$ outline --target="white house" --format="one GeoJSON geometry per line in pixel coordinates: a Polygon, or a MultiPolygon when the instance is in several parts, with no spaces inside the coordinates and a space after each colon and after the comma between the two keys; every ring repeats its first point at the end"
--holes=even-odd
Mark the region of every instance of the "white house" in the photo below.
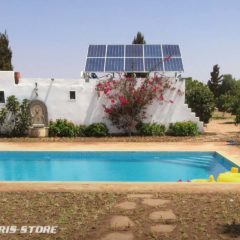
{"type": "MultiPolygon", "coordinates": [[[[20,78],[19,84],[15,84],[14,71],[0,71],[0,108],[5,105],[7,97],[14,94],[19,100],[26,98],[30,100],[38,99],[45,103],[48,113],[48,120],[63,119],[67,119],[77,124],[83,124],[87,125],[98,122],[105,122],[109,128],[111,133],[117,131],[106,118],[102,105],[105,100],[103,96],[98,97],[98,96],[95,90],[95,86],[99,79],[90,79],[87,82],[84,78],[76,79],[53,79],[49,78],[45,79],[41,78],[20,78]]],[[[200,131],[203,131],[203,124],[195,115],[185,102],[185,81],[181,79],[176,80],[173,76],[172,81],[173,87],[165,92],[165,99],[171,100],[171,102],[167,101],[161,103],[157,102],[148,107],[148,117],[145,122],[155,122],[167,125],[179,121],[191,121],[196,122],[200,131]]]]}

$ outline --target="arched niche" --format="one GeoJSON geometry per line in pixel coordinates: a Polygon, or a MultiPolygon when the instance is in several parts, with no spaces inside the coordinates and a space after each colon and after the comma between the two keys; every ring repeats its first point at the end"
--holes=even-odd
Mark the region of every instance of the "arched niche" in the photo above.
{"type": "Polygon", "coordinates": [[[39,126],[48,127],[48,113],[47,108],[44,102],[43,102],[39,100],[32,100],[29,105],[30,113],[31,114],[32,126],[39,126]]]}

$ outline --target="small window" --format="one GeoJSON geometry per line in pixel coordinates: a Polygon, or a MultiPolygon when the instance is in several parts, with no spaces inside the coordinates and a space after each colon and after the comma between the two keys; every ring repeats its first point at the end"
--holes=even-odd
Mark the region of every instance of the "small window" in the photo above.
{"type": "Polygon", "coordinates": [[[0,103],[5,103],[5,100],[4,91],[0,91],[0,103]]]}
{"type": "Polygon", "coordinates": [[[70,91],[70,100],[75,100],[76,98],[76,92],[74,91],[70,91]]]}

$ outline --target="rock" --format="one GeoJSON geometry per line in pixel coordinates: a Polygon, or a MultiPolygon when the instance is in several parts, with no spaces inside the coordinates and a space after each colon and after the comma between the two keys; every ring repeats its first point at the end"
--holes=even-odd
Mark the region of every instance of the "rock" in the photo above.
{"type": "Polygon", "coordinates": [[[153,220],[174,220],[176,219],[176,215],[171,211],[173,210],[168,210],[166,211],[158,211],[152,212],[149,216],[150,219],[153,220]]]}
{"type": "Polygon", "coordinates": [[[134,239],[134,235],[131,232],[127,233],[123,233],[113,232],[115,233],[110,233],[105,236],[106,237],[101,238],[101,240],[132,240],[134,239]]]}
{"type": "Polygon", "coordinates": [[[143,199],[142,203],[147,205],[150,206],[157,207],[155,206],[160,206],[166,204],[170,202],[169,200],[159,199],[153,199],[147,198],[149,199],[143,199]]]}
{"type": "Polygon", "coordinates": [[[115,229],[120,230],[125,230],[134,226],[135,224],[128,218],[130,217],[124,216],[116,216],[112,217],[112,218],[110,222],[110,227],[115,230],[115,229]]]}

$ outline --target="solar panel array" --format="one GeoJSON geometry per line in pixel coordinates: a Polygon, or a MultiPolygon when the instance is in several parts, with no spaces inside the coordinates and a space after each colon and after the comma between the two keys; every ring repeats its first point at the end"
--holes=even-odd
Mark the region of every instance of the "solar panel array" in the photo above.
{"type": "Polygon", "coordinates": [[[183,72],[183,67],[181,55],[179,45],[169,45],[151,44],[153,45],[145,44],[136,44],[134,45],[89,45],[87,59],[85,69],[86,72],[149,72],[153,71],[174,72],[183,72]]]}

